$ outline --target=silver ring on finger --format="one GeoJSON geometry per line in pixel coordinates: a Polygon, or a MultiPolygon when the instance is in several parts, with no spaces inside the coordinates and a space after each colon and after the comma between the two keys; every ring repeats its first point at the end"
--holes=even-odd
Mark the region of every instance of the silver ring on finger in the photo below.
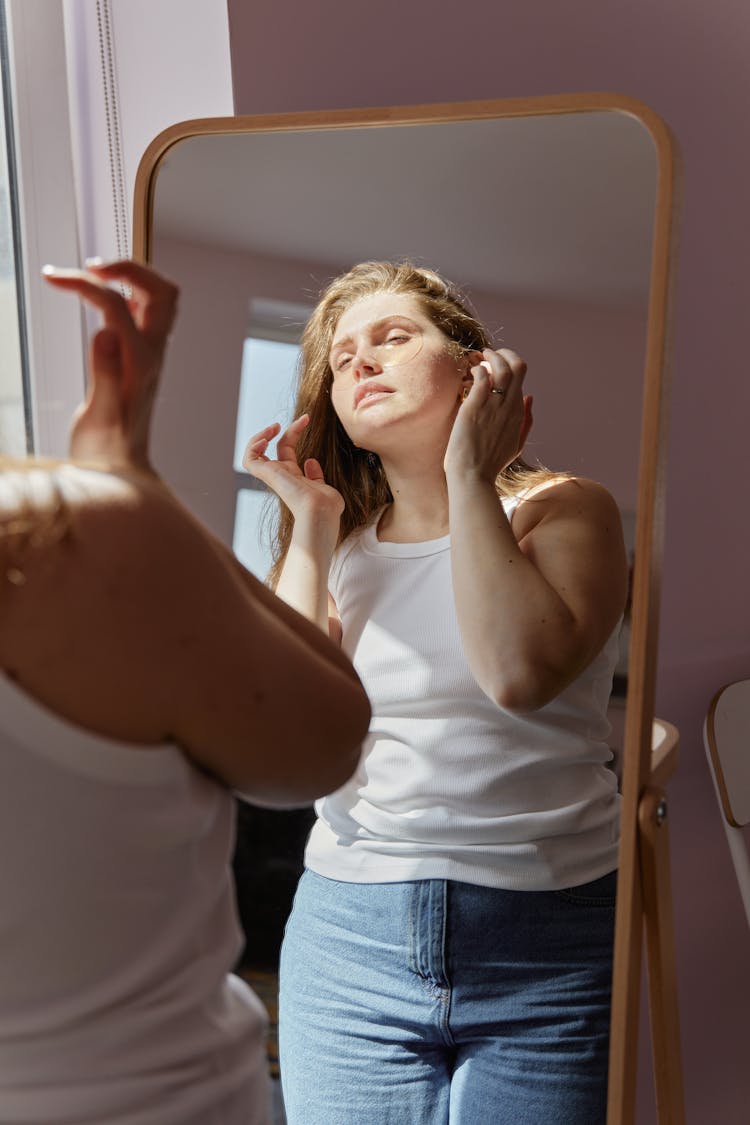
{"type": "Polygon", "coordinates": [[[506,394],[506,388],[499,388],[493,387],[490,393],[494,395],[498,395],[504,397],[506,394]]]}

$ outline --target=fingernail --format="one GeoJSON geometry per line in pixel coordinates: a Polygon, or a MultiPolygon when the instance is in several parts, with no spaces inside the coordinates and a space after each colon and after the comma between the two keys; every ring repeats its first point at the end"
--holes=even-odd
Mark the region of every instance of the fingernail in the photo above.
{"type": "Polygon", "coordinates": [[[78,268],[72,267],[59,267],[49,264],[45,264],[42,268],[41,272],[43,276],[54,276],[60,278],[82,278],[86,276],[84,271],[78,268]]]}
{"type": "Polygon", "coordinates": [[[74,266],[42,266],[42,276],[46,278],[68,278],[79,279],[88,277],[87,272],[80,270],[74,266]]]}
{"type": "Polygon", "coordinates": [[[104,264],[102,257],[96,256],[91,257],[87,257],[84,264],[88,267],[93,267],[100,266],[104,264]]]}

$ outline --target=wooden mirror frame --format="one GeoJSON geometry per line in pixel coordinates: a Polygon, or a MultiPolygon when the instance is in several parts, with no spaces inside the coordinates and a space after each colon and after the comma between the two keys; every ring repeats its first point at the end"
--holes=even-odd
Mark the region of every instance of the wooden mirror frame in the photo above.
{"type": "Polygon", "coordinates": [[[344,129],[610,111],[634,116],[647,130],[655,147],[658,171],[651,262],[639,461],[630,648],[623,756],[622,812],[616,916],[607,1125],[627,1125],[634,1122],[643,934],[646,922],[653,1049],[659,1121],[684,1121],[666,832],[655,831],[664,825],[666,806],[662,787],[676,766],[677,732],[667,724],[656,722],[654,713],[663,529],[666,416],[670,335],[669,323],[675,249],[677,146],[665,122],[645,104],[620,94],[596,93],[338,111],[194,119],[167,128],[152,141],[140,161],[135,184],[133,252],[136,259],[148,262],[152,255],[154,194],[160,162],[173,146],[189,138],[206,135],[344,129]]]}

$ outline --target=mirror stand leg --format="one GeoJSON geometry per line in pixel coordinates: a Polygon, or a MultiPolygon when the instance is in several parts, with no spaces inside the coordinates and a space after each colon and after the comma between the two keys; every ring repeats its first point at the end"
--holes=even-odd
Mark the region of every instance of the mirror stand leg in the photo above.
{"type": "Polygon", "coordinates": [[[650,1020],[657,1109],[659,1125],[684,1125],[685,1117],[678,1003],[674,926],[671,885],[666,795],[664,789],[647,787],[640,800],[638,818],[639,824],[643,912],[646,935],[650,1020]]]}

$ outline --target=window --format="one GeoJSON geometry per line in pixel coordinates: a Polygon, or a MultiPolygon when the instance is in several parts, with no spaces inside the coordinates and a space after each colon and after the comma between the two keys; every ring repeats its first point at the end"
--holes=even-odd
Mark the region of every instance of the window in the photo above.
{"type": "MultiPolygon", "coordinates": [[[[310,309],[282,302],[255,300],[251,304],[251,322],[248,336],[244,342],[235,442],[234,459],[237,487],[233,541],[233,549],[240,561],[259,578],[264,579],[271,565],[269,523],[276,501],[263,484],[250,476],[242,467],[242,458],[248,439],[269,424],[278,420],[284,428],[291,422],[295,400],[299,354],[299,336],[310,309]]],[[[269,447],[268,456],[276,456],[276,440],[269,447]]]]}
{"type": "Polygon", "coordinates": [[[31,450],[32,442],[29,409],[25,347],[25,334],[22,328],[23,310],[20,281],[20,255],[19,251],[17,201],[14,171],[13,131],[9,91],[7,42],[4,7],[0,6],[0,61],[2,69],[0,120],[0,454],[21,457],[31,450]]]}
{"type": "MultiPolygon", "coordinates": [[[[0,18],[5,144],[0,144],[0,160],[7,168],[11,216],[12,248],[14,286],[17,302],[15,318],[4,309],[9,319],[2,324],[3,343],[16,333],[15,347],[20,351],[21,373],[9,387],[7,343],[0,344],[4,384],[2,388],[3,420],[9,432],[13,428],[14,449],[31,449],[45,456],[66,456],[71,415],[81,398],[85,383],[85,349],[82,317],[73,304],[45,284],[40,273],[42,264],[73,265],[79,262],[62,2],[0,0],[0,18]]],[[[8,294],[9,272],[4,266],[2,285],[8,294]]]]}

